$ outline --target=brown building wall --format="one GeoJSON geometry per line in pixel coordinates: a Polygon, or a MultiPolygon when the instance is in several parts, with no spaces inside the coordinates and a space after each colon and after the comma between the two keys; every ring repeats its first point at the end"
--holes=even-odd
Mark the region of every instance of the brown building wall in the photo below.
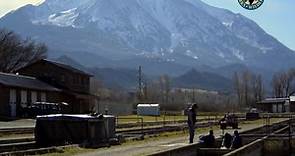
{"type": "Polygon", "coordinates": [[[80,92],[89,93],[89,87],[90,81],[89,76],[88,76],[70,71],[47,62],[42,62],[41,60],[41,62],[30,65],[18,71],[20,74],[25,75],[36,77],[54,86],[67,88],[70,90],[80,92]]]}
{"type": "Polygon", "coordinates": [[[291,102],[289,103],[290,105],[290,112],[295,112],[295,102],[291,102]]]}
{"type": "Polygon", "coordinates": [[[9,100],[9,90],[7,90],[7,88],[0,84],[0,116],[10,116],[9,111],[10,113],[9,100]]]}
{"type": "Polygon", "coordinates": [[[26,88],[22,88],[8,87],[1,85],[0,86],[0,116],[9,117],[10,117],[10,106],[9,102],[10,98],[10,89],[12,89],[16,90],[16,115],[21,117],[22,113],[21,100],[21,91],[26,91],[27,93],[27,106],[31,105],[32,101],[31,95],[33,91],[37,93],[37,101],[41,101],[41,93],[45,93],[46,95],[46,101],[44,102],[53,102],[51,103],[65,102],[69,104],[69,105],[66,110],[66,113],[75,113],[73,114],[82,113],[88,113],[89,111],[89,98],[85,97],[76,97],[76,95],[73,95],[66,92],[54,92],[50,91],[34,90],[26,88]]]}
{"type": "Polygon", "coordinates": [[[48,102],[65,102],[70,105],[70,109],[69,113],[88,113],[91,106],[90,101],[92,97],[89,96],[90,92],[90,76],[88,75],[73,71],[73,70],[61,67],[51,62],[43,60],[23,68],[18,71],[21,75],[26,75],[36,77],[44,82],[63,90],[62,93],[47,94],[48,102]]]}
{"type": "Polygon", "coordinates": [[[272,104],[258,104],[258,108],[264,112],[268,112],[271,113],[272,111],[272,104]]]}
{"type": "MultiPolygon", "coordinates": [[[[12,89],[16,90],[16,114],[17,116],[21,116],[22,112],[21,101],[21,91],[26,91],[27,93],[27,106],[31,105],[32,101],[31,95],[33,91],[37,93],[37,101],[41,101],[41,93],[45,93],[46,95],[46,101],[44,102],[50,102],[54,103],[61,102],[66,102],[70,104],[73,100],[71,97],[64,95],[64,93],[62,92],[55,92],[49,91],[35,90],[24,88],[7,87],[5,86],[0,85],[0,116],[10,116],[10,106],[9,102],[10,98],[10,89],[12,89]]],[[[68,113],[72,113],[70,109],[68,113]]]]}

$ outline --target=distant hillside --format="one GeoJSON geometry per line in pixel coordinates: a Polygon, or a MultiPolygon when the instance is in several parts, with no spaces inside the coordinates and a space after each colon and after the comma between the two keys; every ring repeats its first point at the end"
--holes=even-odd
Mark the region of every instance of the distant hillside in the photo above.
{"type": "Polygon", "coordinates": [[[106,68],[93,68],[89,70],[91,71],[91,72],[95,77],[95,78],[102,81],[104,85],[105,86],[111,88],[117,88],[128,89],[135,88],[137,84],[137,72],[136,70],[126,69],[120,68],[122,69],[106,68]]]}
{"type": "Polygon", "coordinates": [[[173,79],[173,83],[175,87],[192,88],[196,88],[209,90],[222,91],[222,92],[226,91],[230,91],[232,84],[231,80],[222,76],[212,73],[204,72],[200,72],[194,69],[193,69],[180,76],[173,79]]]}
{"type": "Polygon", "coordinates": [[[66,64],[84,71],[86,71],[94,75],[94,79],[95,78],[101,81],[102,81],[104,86],[110,88],[118,88],[129,89],[135,87],[137,83],[137,70],[133,69],[135,70],[124,68],[88,68],[80,64],[75,60],[69,57],[65,56],[62,56],[54,60],[66,64]]]}
{"type": "MultiPolygon", "coordinates": [[[[94,75],[95,78],[103,82],[103,86],[110,88],[133,89],[137,87],[137,80],[138,76],[137,69],[119,68],[87,68],[78,63],[74,60],[65,56],[63,56],[55,60],[70,65],[74,67],[88,72],[94,75]]],[[[195,88],[208,90],[221,91],[229,91],[231,87],[231,80],[213,73],[205,72],[200,72],[192,68],[191,70],[182,75],[178,77],[170,77],[172,80],[172,87],[195,88]]],[[[144,78],[149,81],[158,78],[148,74],[144,74],[144,78]]]]}

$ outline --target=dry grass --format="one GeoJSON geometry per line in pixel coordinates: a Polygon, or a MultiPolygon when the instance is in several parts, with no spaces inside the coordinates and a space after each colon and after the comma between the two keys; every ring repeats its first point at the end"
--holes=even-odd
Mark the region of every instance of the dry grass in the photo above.
{"type": "MultiPolygon", "coordinates": [[[[142,118],[143,120],[143,122],[155,122],[172,121],[183,121],[187,120],[187,116],[185,115],[170,115],[152,116],[143,116],[133,115],[130,115],[126,116],[119,116],[118,123],[137,123],[142,121],[138,118],[142,118]]],[[[213,119],[217,117],[218,118],[223,117],[219,114],[212,114],[202,113],[202,115],[198,115],[197,118],[198,119],[206,119],[208,118],[213,119]]]]}

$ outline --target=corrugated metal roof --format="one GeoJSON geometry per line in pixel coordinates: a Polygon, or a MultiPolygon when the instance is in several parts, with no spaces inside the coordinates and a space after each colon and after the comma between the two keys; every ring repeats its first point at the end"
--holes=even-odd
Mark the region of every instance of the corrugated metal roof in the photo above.
{"type": "Polygon", "coordinates": [[[61,90],[52,86],[37,79],[33,77],[26,76],[13,74],[3,73],[0,72],[0,84],[7,86],[16,87],[26,88],[31,89],[41,90],[52,91],[61,91],[61,90]]]}
{"type": "Polygon", "coordinates": [[[138,104],[137,107],[159,107],[159,104],[138,104]]]}
{"type": "Polygon", "coordinates": [[[262,104],[269,103],[283,103],[288,100],[290,99],[288,98],[266,98],[266,99],[259,102],[257,103],[264,103],[262,104]]]}

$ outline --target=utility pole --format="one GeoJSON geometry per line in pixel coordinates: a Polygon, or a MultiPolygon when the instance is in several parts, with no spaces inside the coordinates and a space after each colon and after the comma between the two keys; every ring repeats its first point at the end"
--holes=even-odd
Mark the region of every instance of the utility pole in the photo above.
{"type": "Polygon", "coordinates": [[[143,90],[142,83],[142,68],[143,67],[139,66],[138,73],[138,101],[141,102],[142,100],[142,88],[143,90]]]}

